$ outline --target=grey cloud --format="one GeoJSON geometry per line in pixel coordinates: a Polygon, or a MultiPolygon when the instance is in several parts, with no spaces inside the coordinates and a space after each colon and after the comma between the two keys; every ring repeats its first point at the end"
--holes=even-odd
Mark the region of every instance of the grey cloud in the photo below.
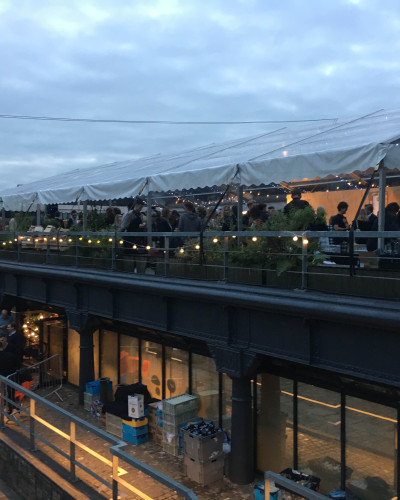
{"type": "MultiPolygon", "coordinates": [[[[398,53],[400,42],[400,6],[394,1],[363,0],[358,4],[335,0],[248,1],[136,2],[132,4],[121,1],[101,1],[90,4],[72,2],[60,9],[51,1],[37,2],[26,0],[11,8],[0,17],[2,59],[4,70],[0,84],[0,113],[76,117],[163,120],[291,120],[367,113],[382,108],[400,107],[398,53]],[[165,12],[161,17],[145,15],[159,4],[165,12]],[[87,5],[96,6],[91,12],[87,5]]],[[[0,175],[12,167],[15,176],[2,175],[4,187],[42,177],[69,169],[163,152],[177,151],[207,143],[254,134],[270,129],[271,125],[235,126],[192,126],[92,124],[0,120],[0,175]]]]}

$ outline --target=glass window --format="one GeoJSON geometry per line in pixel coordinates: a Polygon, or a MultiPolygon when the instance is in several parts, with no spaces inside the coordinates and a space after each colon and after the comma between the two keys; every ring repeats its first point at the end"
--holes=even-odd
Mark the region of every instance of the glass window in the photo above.
{"type": "Polygon", "coordinates": [[[395,409],[378,404],[352,397],[346,397],[346,464],[348,468],[348,478],[346,484],[346,490],[348,489],[357,496],[363,495],[363,498],[371,498],[385,500],[395,497],[396,457],[396,435],[397,413],[395,409]]]}
{"type": "Polygon", "coordinates": [[[139,339],[125,335],[120,335],[120,384],[133,384],[139,382],[139,339]]]}
{"type": "Polygon", "coordinates": [[[153,398],[162,399],[162,345],[155,343],[146,341],[142,341],[142,364],[141,368],[142,378],[142,383],[147,386],[150,393],[153,398]]]}
{"type": "Polygon", "coordinates": [[[166,378],[166,398],[168,398],[182,394],[188,393],[188,363],[189,357],[188,352],[180,349],[169,347],[165,347],[166,365],[166,370],[165,374],[166,378]]]}
{"type": "Polygon", "coordinates": [[[257,376],[257,468],[261,470],[270,470],[277,473],[293,465],[293,434],[292,430],[293,422],[293,382],[274,375],[264,373],[257,376]]]}
{"type": "Polygon", "coordinates": [[[341,400],[340,393],[335,392],[299,382],[298,387],[298,469],[311,474],[320,478],[320,490],[327,495],[331,490],[340,488],[341,472],[340,438],[341,424],[341,418],[340,414],[341,400]]]}
{"type": "Polygon", "coordinates": [[[79,347],[80,343],[80,337],[79,333],[72,329],[68,329],[68,382],[77,386],[79,386],[79,363],[80,351],[79,347]]]}
{"type": "Polygon", "coordinates": [[[231,431],[232,404],[232,380],[229,376],[224,373],[222,373],[222,417],[222,425],[224,430],[231,431]]]}
{"type": "Polygon", "coordinates": [[[199,417],[213,421],[218,424],[219,416],[219,393],[218,374],[214,360],[204,356],[193,354],[192,357],[192,388],[193,394],[199,396],[199,417]]]}
{"type": "Polygon", "coordinates": [[[111,331],[103,330],[100,337],[101,339],[101,348],[100,371],[101,377],[108,377],[112,381],[113,385],[113,389],[115,389],[118,382],[118,361],[117,357],[118,347],[118,338],[117,333],[111,331]]]}

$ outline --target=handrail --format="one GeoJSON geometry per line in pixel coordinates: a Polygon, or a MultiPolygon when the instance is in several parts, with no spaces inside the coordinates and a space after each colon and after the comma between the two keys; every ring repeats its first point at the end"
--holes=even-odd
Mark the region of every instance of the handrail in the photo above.
{"type": "MultiPolygon", "coordinates": [[[[149,498],[119,476],[119,458],[136,469],[141,471],[158,481],[188,500],[197,500],[197,497],[190,489],[147,464],[130,455],[120,448],[127,446],[125,442],[91,424],[20,385],[0,375],[1,392],[0,417],[0,428],[5,429],[4,417],[8,415],[4,408],[6,403],[11,403],[20,410],[28,414],[30,421],[29,429],[17,421],[18,425],[29,431],[31,447],[34,449],[35,438],[47,443],[49,442],[35,432],[35,420],[54,431],[54,426],[37,416],[35,412],[35,402],[39,403],[49,410],[67,419],[70,424],[70,434],[60,431],[56,433],[62,437],[70,441],[70,454],[61,453],[70,460],[70,472],[72,479],[75,479],[75,466],[81,467],[94,478],[100,479],[96,473],[79,463],[75,457],[75,446],[87,448],[84,444],[78,442],[75,437],[75,426],[77,425],[111,444],[109,450],[113,458],[112,463],[108,464],[112,467],[112,483],[101,481],[113,491],[113,500],[118,500],[118,483],[144,498],[149,498]],[[21,407],[8,397],[6,386],[14,389],[31,399],[29,409],[21,407]]],[[[59,453],[62,452],[53,444],[52,448],[59,453]]],[[[102,457],[103,462],[109,462],[102,457]]]]}

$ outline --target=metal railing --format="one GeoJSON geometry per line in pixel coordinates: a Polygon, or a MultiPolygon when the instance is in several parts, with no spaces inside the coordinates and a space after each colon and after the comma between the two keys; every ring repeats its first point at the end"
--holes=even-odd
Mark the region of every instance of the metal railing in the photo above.
{"type": "MultiPolygon", "coordinates": [[[[157,233],[75,232],[39,233],[0,233],[0,260],[10,260],[18,262],[68,266],[143,274],[154,274],[170,277],[191,278],[303,289],[323,289],[329,277],[337,276],[342,281],[346,279],[350,265],[348,249],[349,233],[334,231],[229,231],[208,231],[204,233],[157,233]],[[326,254],[326,261],[318,258],[326,254]]],[[[365,278],[390,282],[399,281],[394,271],[400,270],[399,232],[360,232],[355,233],[355,274],[361,279],[365,278]],[[368,253],[364,243],[369,239],[375,240],[380,250],[368,253]]],[[[373,287],[360,286],[360,295],[374,292],[373,287]]],[[[359,293],[353,287],[350,293],[355,296],[359,293]]]]}
{"type": "Polygon", "coordinates": [[[328,497],[299,484],[285,477],[267,470],[264,474],[264,478],[265,498],[268,499],[270,498],[270,483],[273,482],[277,487],[281,488],[285,491],[293,494],[296,496],[291,496],[291,500],[298,500],[302,499],[311,500],[326,500],[328,497]]]}
{"type": "Polygon", "coordinates": [[[7,376],[8,379],[20,385],[22,385],[25,381],[30,382],[28,388],[32,391],[40,391],[42,397],[48,397],[55,393],[61,402],[63,400],[59,392],[61,390],[63,381],[62,366],[62,361],[59,354],[56,354],[37,363],[30,365],[28,365],[7,376]]]}
{"type": "Polygon", "coordinates": [[[39,440],[63,457],[69,461],[69,473],[72,481],[77,480],[76,466],[99,482],[112,490],[112,500],[118,500],[118,487],[122,487],[146,500],[152,500],[149,496],[122,478],[120,460],[145,474],[169,488],[185,499],[192,500],[197,500],[197,496],[188,488],[122,450],[127,444],[119,439],[61,408],[40,396],[5,377],[0,376],[1,397],[0,410],[0,429],[5,430],[5,418],[13,418],[5,408],[9,405],[26,415],[29,419],[29,426],[25,425],[21,420],[14,417],[15,422],[29,434],[30,446],[31,451],[36,450],[35,443],[39,440]],[[77,439],[77,428],[90,432],[92,436],[96,436],[110,444],[109,451],[112,457],[111,461],[77,439]],[[111,483],[91,469],[77,460],[76,449],[86,452],[110,467],[112,479],[111,483]],[[68,423],[69,432],[64,432],[37,414],[37,403],[51,412],[66,419],[68,423]],[[69,442],[69,452],[65,452],[54,444],[51,440],[39,435],[37,431],[37,424],[44,426],[46,430],[51,431],[69,442]],[[26,408],[16,403],[13,396],[15,391],[20,392],[29,399],[29,407],[26,408]]]}

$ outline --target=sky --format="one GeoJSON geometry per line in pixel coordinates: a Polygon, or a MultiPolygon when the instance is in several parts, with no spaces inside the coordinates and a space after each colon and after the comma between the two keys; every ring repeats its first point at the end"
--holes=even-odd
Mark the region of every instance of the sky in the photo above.
{"type": "MultiPolygon", "coordinates": [[[[394,0],[57,0],[0,0],[0,55],[2,62],[0,82],[0,115],[73,118],[97,120],[146,121],[289,121],[340,118],[371,113],[378,110],[400,108],[400,2],[394,0]]],[[[276,129],[276,124],[224,124],[192,125],[72,122],[0,118],[0,190],[48,177],[66,171],[162,153],[173,153],[207,144],[253,135],[276,129]]]]}

